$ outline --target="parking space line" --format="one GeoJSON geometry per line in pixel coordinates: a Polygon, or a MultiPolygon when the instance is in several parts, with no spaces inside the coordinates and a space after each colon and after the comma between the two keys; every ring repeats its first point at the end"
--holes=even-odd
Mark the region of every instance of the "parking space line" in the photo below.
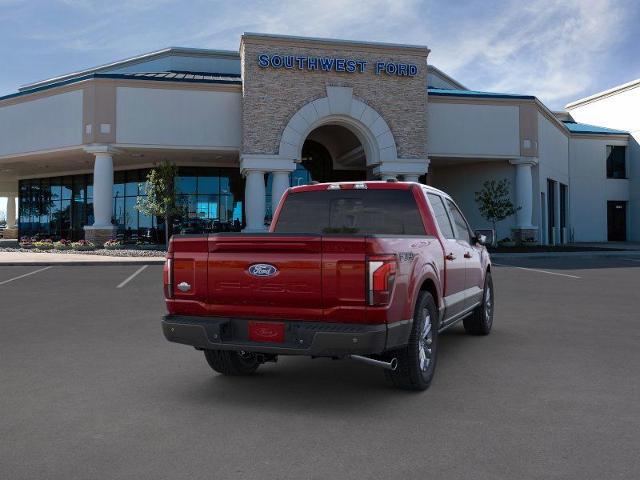
{"type": "Polygon", "coordinates": [[[133,273],[133,274],[128,277],[115,288],[119,289],[123,287],[129,282],[133,279],[144,270],[148,267],[148,265],[144,265],[133,273]]]}
{"type": "Polygon", "coordinates": [[[0,282],[0,286],[16,280],[35,274],[49,269],[53,267],[52,266],[48,266],[43,268],[21,275],[13,278],[0,282]]]}
{"type": "Polygon", "coordinates": [[[510,267],[523,270],[554,275],[572,278],[578,279],[582,278],[579,276],[573,275],[554,272],[543,270],[529,268],[511,265],[493,263],[493,265],[499,266],[510,267]]]}

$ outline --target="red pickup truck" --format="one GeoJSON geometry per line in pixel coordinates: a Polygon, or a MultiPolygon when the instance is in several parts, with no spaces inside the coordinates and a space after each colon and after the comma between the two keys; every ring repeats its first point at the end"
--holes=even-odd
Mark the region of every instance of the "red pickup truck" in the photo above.
{"type": "Polygon", "coordinates": [[[291,187],[280,201],[268,233],[177,235],[170,242],[164,272],[165,297],[168,313],[161,322],[166,339],[203,350],[207,361],[214,371],[229,375],[250,375],[264,362],[277,360],[277,355],[304,355],[314,357],[351,358],[383,367],[387,378],[397,387],[422,391],[430,385],[436,367],[438,333],[462,320],[468,333],[488,335],[493,321],[494,297],[490,261],[483,236],[474,233],[449,195],[422,184],[400,182],[348,182],[291,187]]]}

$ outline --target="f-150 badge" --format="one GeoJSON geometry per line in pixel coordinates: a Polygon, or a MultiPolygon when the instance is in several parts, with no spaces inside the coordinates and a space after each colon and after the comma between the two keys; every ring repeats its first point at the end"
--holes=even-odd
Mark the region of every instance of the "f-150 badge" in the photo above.
{"type": "Polygon", "coordinates": [[[259,263],[261,264],[254,264],[249,267],[248,272],[250,275],[258,277],[270,277],[275,275],[278,273],[278,269],[274,266],[270,264],[265,264],[259,263]]]}

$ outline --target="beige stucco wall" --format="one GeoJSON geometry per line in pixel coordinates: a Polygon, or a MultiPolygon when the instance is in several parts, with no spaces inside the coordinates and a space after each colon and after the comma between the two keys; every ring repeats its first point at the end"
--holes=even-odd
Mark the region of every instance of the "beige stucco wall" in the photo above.
{"type": "Polygon", "coordinates": [[[307,103],[327,96],[326,86],[340,86],[353,88],[353,96],[378,112],[388,124],[395,140],[399,158],[425,159],[427,155],[426,147],[427,69],[427,49],[395,47],[376,48],[366,44],[313,42],[288,38],[284,41],[275,41],[271,38],[249,37],[244,36],[241,46],[241,55],[243,78],[242,151],[246,154],[277,154],[282,133],[291,117],[307,103]],[[303,56],[321,56],[364,60],[368,62],[366,71],[362,73],[346,73],[278,68],[261,68],[258,64],[258,55],[262,53],[303,56]],[[416,64],[419,72],[413,77],[389,76],[385,74],[375,75],[374,68],[376,61],[381,61],[416,64]]]}
{"type": "Polygon", "coordinates": [[[469,156],[478,155],[490,157],[508,157],[515,158],[520,156],[519,109],[518,105],[499,105],[470,103],[444,102],[438,99],[430,101],[428,116],[429,127],[428,136],[429,153],[433,156],[469,156]]]}
{"type": "Polygon", "coordinates": [[[117,87],[116,103],[117,107],[117,144],[153,145],[158,146],[177,146],[220,149],[238,150],[240,146],[241,116],[241,96],[239,91],[220,91],[188,89],[117,87]]]}
{"type": "Polygon", "coordinates": [[[0,106],[0,156],[32,152],[43,150],[62,148],[82,144],[83,98],[82,90],[76,90],[45,97],[22,101],[18,103],[0,106]]]}

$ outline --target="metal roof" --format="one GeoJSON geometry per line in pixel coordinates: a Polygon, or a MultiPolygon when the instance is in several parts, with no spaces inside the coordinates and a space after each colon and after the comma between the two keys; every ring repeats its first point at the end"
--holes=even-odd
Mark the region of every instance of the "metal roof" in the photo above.
{"type": "Polygon", "coordinates": [[[630,134],[629,132],[621,130],[612,129],[604,127],[596,126],[588,124],[580,123],[569,121],[563,121],[564,125],[568,128],[571,133],[582,134],[626,135],[630,134]]]}
{"type": "Polygon", "coordinates": [[[216,84],[232,84],[241,85],[242,83],[240,75],[228,74],[218,74],[194,72],[183,72],[172,71],[168,72],[149,72],[120,74],[110,73],[94,73],[52,83],[0,97],[0,101],[32,94],[38,92],[87,80],[104,78],[111,79],[124,79],[175,82],[216,84]]]}
{"type": "MultiPolygon", "coordinates": [[[[220,83],[241,83],[241,75],[239,74],[198,72],[169,70],[165,72],[137,72],[121,74],[111,74],[119,76],[117,77],[154,80],[179,81],[200,81],[220,83]]],[[[99,78],[110,74],[97,74],[99,78]]]]}
{"type": "Polygon", "coordinates": [[[465,97],[488,98],[501,98],[524,99],[532,100],[536,98],[535,96],[518,94],[502,93],[467,90],[448,89],[432,88],[428,88],[428,94],[438,96],[452,96],[465,97]]]}
{"type": "Polygon", "coordinates": [[[138,55],[133,57],[104,64],[99,66],[81,70],[24,85],[17,89],[20,91],[29,90],[53,83],[94,73],[98,73],[113,69],[141,63],[153,59],[169,56],[173,54],[195,56],[204,56],[239,59],[239,53],[235,51],[192,48],[178,47],[169,47],[163,49],[138,55]]]}

